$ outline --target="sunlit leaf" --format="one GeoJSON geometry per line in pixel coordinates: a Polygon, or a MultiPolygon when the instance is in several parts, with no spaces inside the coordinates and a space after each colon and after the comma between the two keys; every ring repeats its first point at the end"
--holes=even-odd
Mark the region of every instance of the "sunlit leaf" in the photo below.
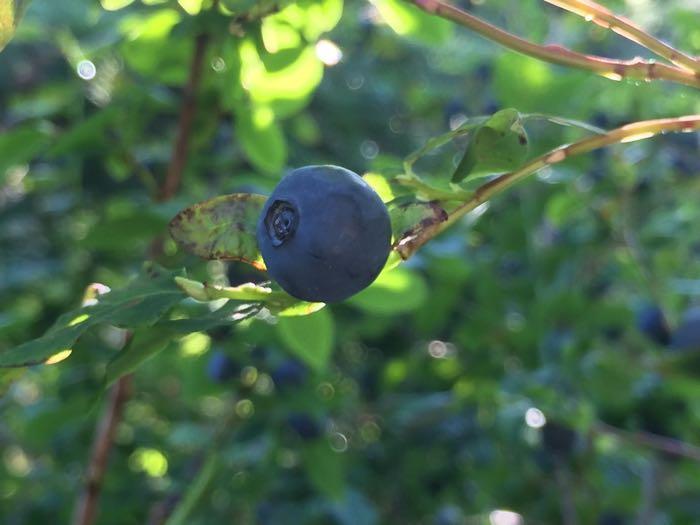
{"type": "Polygon", "coordinates": [[[286,139],[270,108],[263,106],[255,106],[246,111],[239,111],[236,121],[236,135],[246,156],[253,165],[261,171],[269,174],[276,175],[280,174],[285,164],[287,155],[286,139]]]}
{"type": "Polygon", "coordinates": [[[129,5],[135,1],[133,0],[100,0],[100,3],[105,10],[111,11],[115,11],[123,8],[129,5]]]}
{"type": "Polygon", "coordinates": [[[0,0],[0,52],[4,47],[11,39],[22,16],[24,11],[29,3],[29,0],[0,0]]]}
{"type": "Polygon", "coordinates": [[[297,29],[303,34],[307,41],[315,41],[322,34],[333,29],[341,18],[343,7],[343,0],[299,0],[287,6],[278,13],[271,16],[275,23],[281,22],[297,29]]]}
{"type": "Polygon", "coordinates": [[[282,341],[289,350],[313,368],[319,370],[325,369],[330,358],[334,342],[334,320],[328,308],[325,308],[311,315],[290,317],[279,317],[277,325],[277,331],[282,341]]]}
{"type": "Polygon", "coordinates": [[[384,20],[397,34],[414,38],[428,44],[438,44],[445,41],[453,34],[454,26],[450,22],[424,12],[416,7],[400,0],[371,0],[378,10],[384,20]]]}
{"type": "MultiPolygon", "coordinates": [[[[295,60],[289,63],[285,67],[270,69],[262,59],[256,46],[251,40],[246,39],[241,42],[238,48],[241,66],[240,77],[242,85],[256,105],[269,107],[278,118],[283,118],[297,112],[306,105],[311,94],[321,81],[323,74],[323,65],[316,55],[314,46],[309,45],[299,50],[295,60]]],[[[268,62],[271,57],[265,57],[268,62]]]]}
{"type": "Polygon", "coordinates": [[[427,286],[421,276],[403,266],[389,270],[383,271],[373,284],[348,300],[349,304],[353,305],[369,313],[381,315],[393,315],[411,311],[417,308],[426,300],[428,293],[427,286]]]}

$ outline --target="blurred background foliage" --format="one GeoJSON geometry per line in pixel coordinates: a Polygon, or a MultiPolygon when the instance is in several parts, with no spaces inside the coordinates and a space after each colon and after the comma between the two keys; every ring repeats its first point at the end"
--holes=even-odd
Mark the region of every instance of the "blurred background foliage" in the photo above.
{"type": "MultiPolygon", "coordinates": [[[[156,512],[190,505],[184,524],[336,524],[694,524],[700,520],[700,456],[663,453],[640,442],[649,434],[700,445],[700,315],[693,309],[700,295],[700,161],[697,133],[665,136],[572,159],[482,207],[360,295],[308,317],[278,321],[265,317],[178,338],[137,370],[105,478],[98,524],[156,524],[156,512]]],[[[33,0],[0,62],[0,352],[41,335],[62,312],[78,306],[86,286],[94,281],[119,289],[153,256],[168,268],[184,267],[201,280],[236,284],[265,277],[243,264],[199,261],[180,252],[169,239],[153,254],[153,238],[163,239],[166,223],[184,205],[236,190],[268,193],[286,168],[326,162],[385,176],[400,174],[402,157],[468,118],[508,107],[587,121],[607,129],[636,120],[700,113],[697,91],[660,82],[620,83],[542,63],[505,50],[397,0],[222,1],[215,12],[202,0],[33,0]],[[198,37],[209,35],[182,190],[169,202],[155,199],[172,154],[182,95],[198,37]]],[[[9,525],[68,522],[80,489],[102,399],[104,367],[123,342],[120,330],[107,326],[84,334],[68,359],[54,365],[0,372],[0,522],[9,525]]],[[[645,51],[611,33],[536,0],[460,2],[463,7],[524,37],[608,56],[630,58],[645,51]]],[[[696,0],[618,1],[605,2],[683,50],[700,55],[700,6],[696,0]]],[[[581,132],[542,121],[527,123],[533,154],[581,136],[581,132]]],[[[458,142],[421,161],[423,173],[450,173],[461,152],[458,142]]]]}

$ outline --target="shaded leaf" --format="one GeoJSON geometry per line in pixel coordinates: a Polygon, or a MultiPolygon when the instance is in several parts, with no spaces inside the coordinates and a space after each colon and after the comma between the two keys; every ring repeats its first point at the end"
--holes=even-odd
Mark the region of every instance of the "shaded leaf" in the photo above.
{"type": "Polygon", "coordinates": [[[238,260],[248,263],[259,269],[265,269],[257,244],[256,235],[257,221],[267,197],[261,195],[244,193],[238,193],[218,197],[195,204],[179,212],[170,222],[169,229],[172,237],[182,249],[205,259],[238,260]]]}
{"type": "Polygon", "coordinates": [[[70,350],[80,335],[88,329],[98,324],[106,323],[122,327],[133,327],[153,324],[173,306],[183,298],[183,294],[176,286],[173,278],[175,274],[149,264],[145,272],[125,288],[100,295],[92,304],[63,314],[43,336],[14,348],[0,353],[0,367],[24,366],[42,363],[56,354],[70,350]]]}
{"type": "Polygon", "coordinates": [[[413,165],[422,157],[448,143],[456,138],[467,134],[476,129],[486,121],[490,117],[482,116],[470,117],[457,128],[441,135],[430,139],[419,149],[407,156],[404,162],[404,168],[407,174],[412,174],[413,165]]]}
{"type": "Polygon", "coordinates": [[[475,131],[459,164],[453,173],[452,181],[456,183],[460,182],[468,176],[474,174],[487,174],[512,170],[516,168],[524,161],[529,149],[529,141],[522,123],[522,118],[516,109],[505,109],[496,113],[475,131]]]}
{"type": "Polygon", "coordinates": [[[404,187],[411,188],[419,199],[431,201],[432,200],[467,200],[472,197],[472,192],[465,189],[455,184],[450,183],[443,180],[434,178],[428,181],[412,173],[407,173],[396,176],[394,180],[404,187]]]}
{"type": "Polygon", "coordinates": [[[122,376],[133,371],[142,363],[155,355],[164,349],[171,340],[172,334],[165,333],[161,331],[152,329],[138,330],[133,336],[129,344],[116,355],[108,364],[105,373],[105,388],[122,376]]]}
{"type": "Polygon", "coordinates": [[[345,487],[343,457],[340,453],[333,451],[325,440],[321,440],[309,444],[301,451],[305,469],[310,481],[317,490],[328,497],[336,501],[341,499],[345,491],[345,487]]]}
{"type": "Polygon", "coordinates": [[[7,169],[13,166],[29,162],[36,155],[40,153],[46,148],[49,143],[51,136],[46,126],[38,126],[35,124],[28,124],[5,132],[0,135],[0,184],[2,181],[7,169]]]}

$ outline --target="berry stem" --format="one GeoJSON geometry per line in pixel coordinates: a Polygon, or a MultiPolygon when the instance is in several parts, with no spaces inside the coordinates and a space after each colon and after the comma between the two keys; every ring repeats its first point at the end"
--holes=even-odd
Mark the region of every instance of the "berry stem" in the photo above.
{"type": "Polygon", "coordinates": [[[559,45],[542,45],[534,43],[508,32],[450,4],[437,0],[406,0],[427,12],[464,26],[486,38],[518,52],[547,62],[591,71],[606,78],[619,81],[625,79],[649,81],[661,79],[700,88],[700,72],[640,58],[628,60],[613,59],[576,52],[559,45]]]}
{"type": "Polygon", "coordinates": [[[516,183],[546,167],[559,163],[572,156],[583,154],[599,148],[615,144],[626,143],[649,138],[662,133],[671,132],[690,132],[700,130],[700,114],[671,118],[651,120],[632,123],[599,135],[595,135],[567,145],[561,146],[531,160],[517,170],[501,175],[478,187],[470,198],[448,213],[448,219],[435,228],[427,230],[421,234],[400,241],[395,248],[403,259],[407,259],[419,248],[429,240],[449,227],[475,208],[516,183]]]}
{"type": "Polygon", "coordinates": [[[97,427],[84,487],[76,506],[75,513],[72,521],[73,525],[89,525],[94,523],[98,509],[99,498],[105,473],[107,468],[109,453],[112,447],[113,439],[125,405],[131,394],[131,375],[126,375],[119,379],[110,392],[109,401],[97,427]]]}
{"type": "Polygon", "coordinates": [[[649,34],[630,20],[615,14],[606,8],[591,0],[545,0],[546,2],[576,14],[602,27],[609,29],[623,37],[644,47],[679,67],[695,73],[700,73],[700,60],[677,49],[649,34]]]}

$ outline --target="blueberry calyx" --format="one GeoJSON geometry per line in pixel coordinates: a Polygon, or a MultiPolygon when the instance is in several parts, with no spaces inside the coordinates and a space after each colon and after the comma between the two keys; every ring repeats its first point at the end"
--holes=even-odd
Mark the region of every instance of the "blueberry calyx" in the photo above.
{"type": "Polygon", "coordinates": [[[294,235],[298,224],[298,215],[294,206],[288,201],[275,201],[269,209],[265,219],[266,228],[273,246],[280,246],[294,235]]]}

